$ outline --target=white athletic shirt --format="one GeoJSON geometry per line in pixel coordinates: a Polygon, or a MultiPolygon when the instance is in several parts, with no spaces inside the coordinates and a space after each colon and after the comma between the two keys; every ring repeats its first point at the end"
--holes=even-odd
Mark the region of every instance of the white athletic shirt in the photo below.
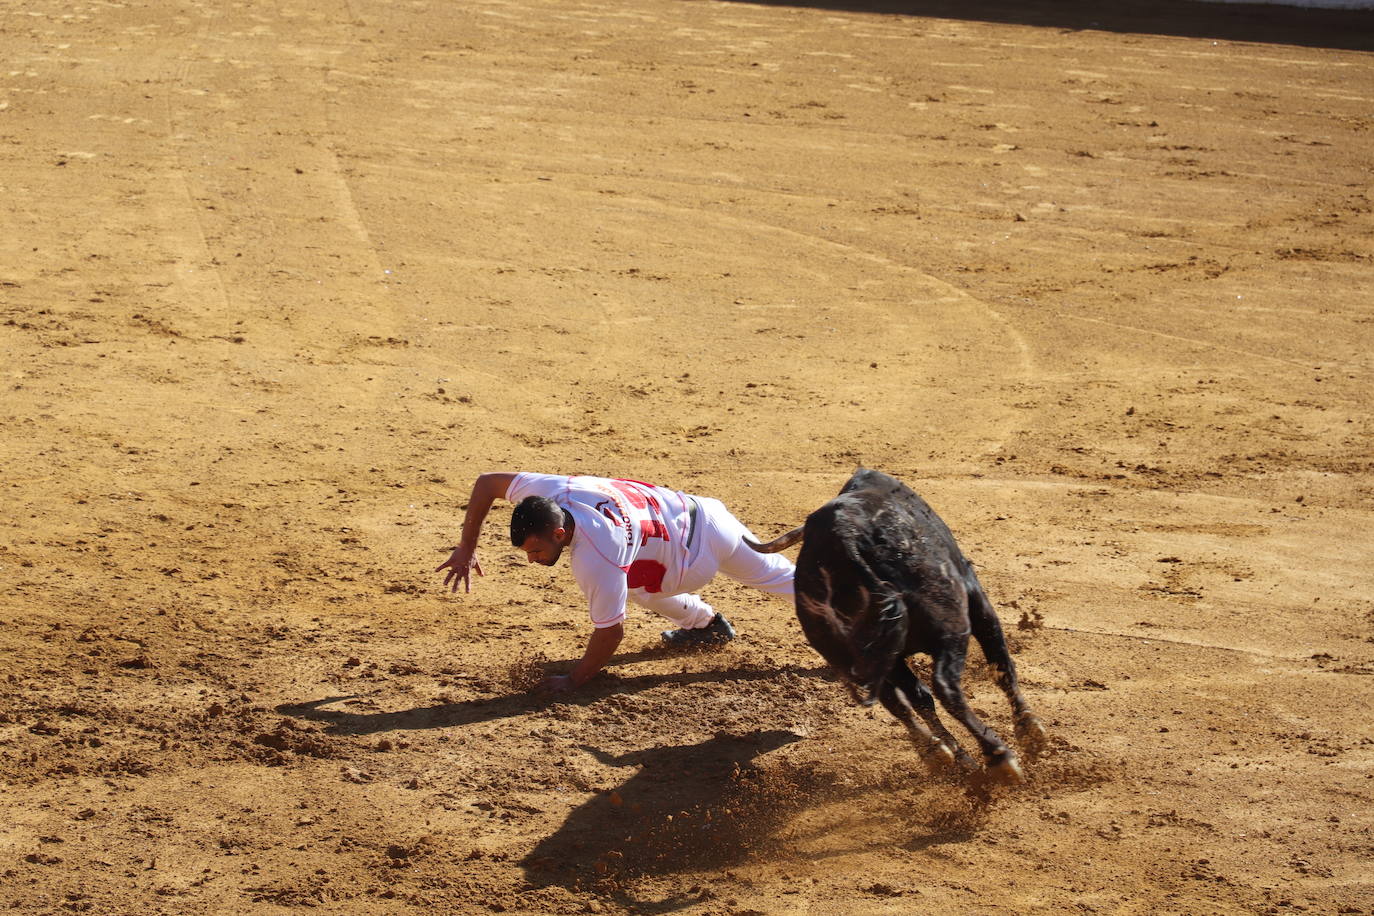
{"type": "Polygon", "coordinates": [[[592,477],[518,473],[511,482],[505,498],[515,504],[532,495],[549,498],[570,513],[576,525],[571,550],[571,569],[588,601],[591,620],[596,628],[610,627],[624,621],[629,588],[641,588],[650,593],[676,594],[689,560],[688,543],[691,528],[690,497],[682,493],[638,481],[592,477]]]}

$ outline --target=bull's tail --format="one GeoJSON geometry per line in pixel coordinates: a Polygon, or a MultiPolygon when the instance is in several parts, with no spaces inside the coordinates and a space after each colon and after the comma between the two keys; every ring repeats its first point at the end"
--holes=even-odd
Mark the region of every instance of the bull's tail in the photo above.
{"type": "Polygon", "coordinates": [[[756,543],[748,537],[744,538],[744,543],[756,552],[763,553],[776,553],[791,547],[802,540],[804,530],[804,526],[800,526],[765,544],[756,543]]]}

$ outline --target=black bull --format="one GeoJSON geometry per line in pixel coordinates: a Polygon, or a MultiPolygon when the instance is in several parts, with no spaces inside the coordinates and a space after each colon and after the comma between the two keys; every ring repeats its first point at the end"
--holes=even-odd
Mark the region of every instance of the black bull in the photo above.
{"type": "Polygon", "coordinates": [[[1046,734],[1022,695],[1000,623],[974,571],[945,524],[922,498],[895,478],[877,471],[859,468],[836,497],[809,515],[804,525],[763,546],[746,540],[758,552],[778,552],[802,540],[795,579],[797,615],[808,641],[848,683],[857,700],[868,706],[878,699],[907,728],[919,751],[933,769],[943,769],[957,761],[967,771],[976,765],[939,720],[932,695],[908,667],[906,657],[922,651],[932,658],[931,682],[935,698],[966,727],[979,744],[990,777],[1016,782],[1023,777],[1015,752],[970,710],[961,683],[970,634],[977,639],[1013,709],[1018,742],[1030,753],[1038,751],[1046,734]]]}

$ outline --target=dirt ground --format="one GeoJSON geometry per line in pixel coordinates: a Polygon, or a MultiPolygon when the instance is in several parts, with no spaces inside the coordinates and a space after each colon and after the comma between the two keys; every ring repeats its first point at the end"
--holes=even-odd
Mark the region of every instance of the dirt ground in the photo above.
{"type": "MultiPolygon", "coordinates": [[[[832,913],[1374,913],[1374,512],[1374,310],[1374,64],[1367,15],[1132,3],[1110,14],[1067,3],[932,6],[915,16],[874,7],[639,0],[23,2],[0,9],[0,423],[0,908],[29,913],[832,913]],[[469,594],[445,594],[438,577],[477,472],[519,469],[631,476],[721,498],[763,537],[795,526],[861,463],[900,475],[933,502],[982,570],[1053,746],[985,807],[927,773],[890,717],[855,707],[806,644],[786,602],[719,582],[706,593],[742,633],[725,651],[677,656],[655,648],[661,620],[632,609],[621,654],[605,676],[564,699],[529,690],[537,675],[579,657],[589,624],[568,568],[529,567],[503,538],[508,508],[494,511],[482,541],[486,575],[469,594]]],[[[978,711],[1009,734],[1007,705],[977,665],[967,679],[978,711]]]]}

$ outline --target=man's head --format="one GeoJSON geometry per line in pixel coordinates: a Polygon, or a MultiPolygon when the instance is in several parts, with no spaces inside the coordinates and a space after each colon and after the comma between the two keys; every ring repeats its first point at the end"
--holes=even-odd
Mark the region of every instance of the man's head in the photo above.
{"type": "Polygon", "coordinates": [[[551,499],[538,496],[530,496],[521,501],[514,509],[511,520],[511,540],[513,545],[525,551],[529,562],[549,566],[555,565],[564,549],[571,543],[573,532],[573,521],[562,508],[551,499]]]}

